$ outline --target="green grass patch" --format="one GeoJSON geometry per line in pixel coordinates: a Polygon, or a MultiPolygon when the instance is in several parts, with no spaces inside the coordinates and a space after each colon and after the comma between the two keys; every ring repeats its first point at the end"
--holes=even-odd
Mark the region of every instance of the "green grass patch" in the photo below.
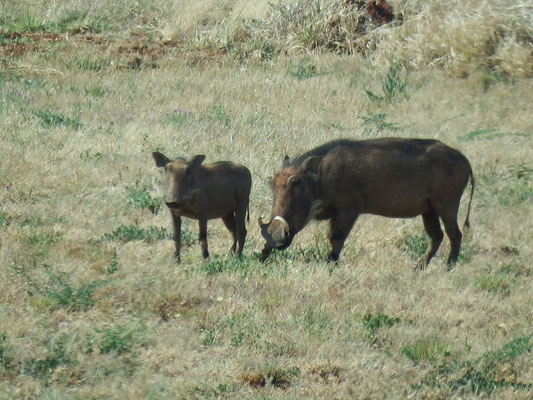
{"type": "Polygon", "coordinates": [[[97,346],[100,353],[105,354],[109,353],[122,354],[130,351],[134,341],[134,337],[137,330],[120,325],[115,326],[97,331],[100,337],[97,346]]]}
{"type": "Polygon", "coordinates": [[[28,373],[39,378],[49,380],[54,370],[59,367],[73,363],[72,356],[66,350],[67,334],[63,334],[48,343],[48,349],[47,353],[44,357],[30,360],[23,363],[21,370],[23,374],[28,373]]]}
{"type": "Polygon", "coordinates": [[[248,275],[251,271],[254,260],[251,258],[243,255],[237,258],[233,256],[221,257],[216,255],[200,267],[200,271],[204,272],[208,275],[221,274],[240,274],[244,276],[248,275]]]}
{"type": "Polygon", "coordinates": [[[502,274],[492,274],[484,276],[478,278],[475,283],[475,287],[479,290],[488,292],[494,294],[498,294],[506,296],[510,294],[511,289],[511,285],[510,281],[508,277],[502,274]]]}
{"type": "Polygon", "coordinates": [[[70,128],[78,129],[83,126],[81,122],[76,118],[67,117],[61,114],[52,112],[48,110],[39,110],[32,112],[35,116],[39,118],[44,125],[48,127],[54,127],[62,125],[70,128]]]}
{"type": "Polygon", "coordinates": [[[0,335],[0,376],[6,376],[13,373],[14,361],[13,351],[11,347],[8,342],[8,338],[6,332],[1,332],[0,335]]]}
{"type": "MultiPolygon", "coordinates": [[[[462,355],[458,352],[454,357],[450,357],[447,350],[445,352],[439,351],[444,357],[439,360],[435,357],[426,358],[435,364],[425,378],[413,387],[418,390],[422,390],[426,387],[435,387],[450,390],[454,392],[466,390],[476,395],[492,395],[497,388],[512,388],[517,391],[522,390],[532,390],[533,383],[521,382],[516,378],[520,372],[517,366],[517,358],[533,350],[533,335],[523,335],[509,342],[497,350],[487,352],[477,359],[462,361],[458,358],[462,355]]],[[[417,361],[416,356],[413,362],[417,361]]]]}
{"type": "Polygon", "coordinates": [[[0,37],[11,39],[13,33],[23,34],[24,33],[78,33],[83,32],[100,33],[111,29],[111,20],[104,16],[89,16],[88,12],[80,11],[78,12],[71,12],[63,18],[53,19],[48,20],[38,18],[27,12],[19,16],[11,15],[7,13],[3,13],[0,17],[0,37]]]}
{"type": "Polygon", "coordinates": [[[416,234],[405,233],[402,239],[397,243],[397,247],[409,255],[414,259],[418,259],[425,254],[429,244],[429,238],[425,232],[420,232],[416,234]]]}
{"type": "Polygon", "coordinates": [[[148,243],[153,243],[157,241],[172,239],[172,235],[166,228],[151,226],[146,229],[142,228],[137,225],[132,225],[128,226],[122,225],[110,233],[105,233],[100,240],[105,241],[117,241],[121,242],[136,241],[144,241],[148,243]]]}
{"type": "Polygon", "coordinates": [[[411,345],[403,347],[400,352],[416,364],[420,363],[422,361],[436,361],[436,360],[450,355],[449,346],[443,342],[430,340],[428,341],[420,341],[411,345]]]}
{"type": "Polygon", "coordinates": [[[383,327],[391,327],[396,324],[400,322],[400,317],[392,317],[387,315],[383,313],[379,313],[375,314],[367,313],[362,318],[362,322],[365,332],[365,339],[371,343],[376,339],[379,330],[383,327]]]}
{"type": "Polygon", "coordinates": [[[137,181],[134,186],[126,187],[126,202],[129,207],[135,208],[146,209],[150,210],[153,214],[157,214],[161,209],[163,205],[163,201],[160,197],[156,196],[152,190],[146,185],[141,186],[137,181]]]}

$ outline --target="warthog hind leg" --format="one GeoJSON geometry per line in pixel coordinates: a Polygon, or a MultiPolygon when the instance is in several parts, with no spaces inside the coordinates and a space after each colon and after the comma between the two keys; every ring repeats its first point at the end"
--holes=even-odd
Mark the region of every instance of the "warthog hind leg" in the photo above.
{"type": "Polygon", "coordinates": [[[440,227],[440,223],[438,214],[433,210],[433,211],[426,213],[422,215],[424,226],[427,233],[430,238],[430,243],[428,247],[427,251],[423,259],[419,262],[418,269],[424,269],[429,264],[431,260],[438,250],[443,239],[443,233],[440,227]]]}

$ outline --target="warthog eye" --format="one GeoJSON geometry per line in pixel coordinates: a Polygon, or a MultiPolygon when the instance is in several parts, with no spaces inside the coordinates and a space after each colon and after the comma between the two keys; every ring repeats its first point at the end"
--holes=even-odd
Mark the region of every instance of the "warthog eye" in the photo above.
{"type": "Polygon", "coordinates": [[[294,175],[290,176],[287,182],[287,186],[290,188],[292,188],[297,185],[301,182],[300,178],[297,176],[294,175]]]}

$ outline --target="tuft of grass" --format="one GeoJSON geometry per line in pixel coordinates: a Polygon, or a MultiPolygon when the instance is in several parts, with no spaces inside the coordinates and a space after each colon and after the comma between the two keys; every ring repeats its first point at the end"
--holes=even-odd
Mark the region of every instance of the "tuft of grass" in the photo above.
{"type": "Polygon", "coordinates": [[[74,58],[70,65],[71,67],[79,69],[83,71],[101,72],[108,69],[111,65],[111,60],[102,58],[74,58]]]}
{"type": "Polygon", "coordinates": [[[98,349],[102,354],[113,353],[119,355],[130,351],[133,344],[135,334],[137,330],[120,325],[109,327],[110,328],[95,330],[101,336],[97,345],[98,349]]]}
{"type": "Polygon", "coordinates": [[[312,63],[310,59],[306,57],[302,59],[295,65],[291,64],[288,68],[288,74],[293,77],[299,80],[307,79],[315,77],[324,74],[319,72],[317,66],[312,63]]]}
{"type": "Polygon", "coordinates": [[[241,377],[241,381],[253,387],[271,386],[285,389],[289,387],[294,379],[299,377],[301,372],[299,368],[296,367],[292,368],[282,368],[269,364],[258,371],[245,373],[241,377]]]}
{"type": "Polygon", "coordinates": [[[333,321],[331,317],[321,310],[317,310],[314,308],[308,308],[305,312],[303,318],[303,327],[307,333],[311,336],[315,336],[322,337],[325,333],[330,332],[333,325],[333,321]]]}
{"type": "Polygon", "coordinates": [[[219,383],[214,386],[198,386],[192,389],[192,393],[194,394],[195,398],[200,399],[211,400],[220,399],[225,397],[232,393],[236,393],[238,390],[238,385],[236,384],[219,383]]]}

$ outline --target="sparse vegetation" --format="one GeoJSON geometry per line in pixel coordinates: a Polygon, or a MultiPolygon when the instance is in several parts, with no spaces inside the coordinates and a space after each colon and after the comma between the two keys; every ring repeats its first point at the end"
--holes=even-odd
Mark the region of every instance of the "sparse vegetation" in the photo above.
{"type": "MultiPolygon", "coordinates": [[[[8,0],[0,2],[0,361],[0,398],[53,399],[75,398],[296,399],[353,398],[507,400],[533,397],[532,244],[533,216],[533,68],[531,8],[528,2],[390,0],[396,19],[382,26],[367,15],[364,2],[331,0],[244,1],[95,0],[90,2],[8,0]],[[449,273],[444,266],[449,243],[445,237],[435,262],[423,271],[413,271],[413,260],[422,257],[429,243],[420,218],[397,220],[364,215],[359,218],[338,264],[325,262],[329,252],[326,222],[309,223],[286,251],[275,251],[265,264],[258,262],[263,242],[256,220],[271,210],[272,194],[267,184],[287,153],[291,158],[330,139],[371,137],[433,137],[461,150],[471,161],[476,181],[469,231],[465,231],[458,265],[449,273]],[[200,259],[197,246],[198,222],[183,217],[181,264],[173,260],[172,220],[154,189],[159,175],[151,156],[153,150],[184,157],[205,153],[207,162],[230,160],[247,165],[253,176],[247,241],[241,258],[228,255],[231,236],[220,219],[208,224],[210,259],[200,259]]],[[[466,213],[466,190],[459,213],[460,226],[466,213]]]]}

